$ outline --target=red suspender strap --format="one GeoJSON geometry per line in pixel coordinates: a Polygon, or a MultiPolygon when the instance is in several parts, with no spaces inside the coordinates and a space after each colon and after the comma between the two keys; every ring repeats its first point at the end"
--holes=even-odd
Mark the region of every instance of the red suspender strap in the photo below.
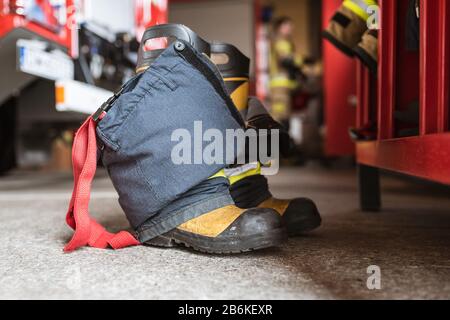
{"type": "Polygon", "coordinates": [[[73,237],[65,247],[64,251],[69,252],[84,246],[90,246],[96,248],[105,248],[110,247],[114,249],[118,249],[141,244],[133,235],[126,231],[122,231],[116,234],[110,233],[89,215],[89,204],[92,182],[95,175],[97,164],[97,158],[96,123],[90,116],[80,128],[76,134],[74,141],[72,152],[72,157],[74,180],[74,186],[72,196],[66,218],[67,223],[74,231],[73,237]]]}

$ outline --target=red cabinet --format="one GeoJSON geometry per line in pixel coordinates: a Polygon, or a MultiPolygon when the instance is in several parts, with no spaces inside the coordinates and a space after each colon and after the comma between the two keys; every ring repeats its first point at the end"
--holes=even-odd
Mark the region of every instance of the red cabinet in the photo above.
{"type": "Polygon", "coordinates": [[[360,64],[357,72],[358,102],[357,124],[362,127],[369,119],[372,108],[376,108],[376,120],[378,128],[378,139],[374,141],[357,143],[357,159],[360,169],[361,204],[363,209],[376,210],[380,207],[378,168],[384,169],[409,175],[445,184],[450,184],[450,147],[449,114],[450,12],[450,2],[446,0],[420,0],[420,50],[416,53],[405,50],[405,23],[404,18],[409,0],[380,0],[381,26],[379,44],[379,69],[377,78],[371,77],[360,64]],[[406,104],[416,97],[419,102],[418,128],[417,133],[403,137],[398,133],[402,125],[395,120],[394,112],[404,109],[406,104]]]}
{"type": "MultiPolygon", "coordinates": [[[[355,122],[356,105],[352,105],[352,101],[356,94],[356,63],[355,59],[350,58],[343,54],[330,43],[324,39],[323,45],[324,81],[324,106],[326,130],[325,149],[326,156],[338,156],[353,155],[355,151],[355,147],[349,136],[348,131],[349,127],[353,127],[355,122]]],[[[324,29],[342,2],[341,0],[324,0],[322,8],[324,29]]]]}

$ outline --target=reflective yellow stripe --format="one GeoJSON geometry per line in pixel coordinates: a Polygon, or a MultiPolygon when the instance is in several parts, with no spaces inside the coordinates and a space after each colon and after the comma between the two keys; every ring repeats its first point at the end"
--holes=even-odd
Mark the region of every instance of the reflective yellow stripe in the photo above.
{"type": "Polygon", "coordinates": [[[299,55],[295,55],[294,60],[295,64],[298,66],[302,66],[304,61],[303,57],[299,55]]]}
{"type": "Polygon", "coordinates": [[[367,20],[369,17],[368,8],[371,6],[377,5],[377,1],[375,0],[345,0],[343,4],[344,6],[360,17],[364,20],[367,20]]]}
{"type": "Polygon", "coordinates": [[[232,175],[228,177],[231,185],[232,185],[244,179],[245,178],[252,176],[259,175],[261,174],[261,165],[262,164],[258,163],[256,168],[249,170],[238,175],[232,175]]]}
{"type": "Polygon", "coordinates": [[[216,178],[220,178],[220,177],[224,178],[228,178],[225,173],[224,169],[223,169],[217,173],[209,178],[208,180],[216,178]]]}
{"type": "Polygon", "coordinates": [[[249,78],[243,77],[232,77],[228,78],[224,78],[224,81],[249,81],[249,78]]]}
{"type": "Polygon", "coordinates": [[[273,88],[279,87],[286,88],[295,89],[297,86],[297,82],[293,80],[288,79],[283,77],[274,77],[270,82],[270,87],[273,88]]]}
{"type": "Polygon", "coordinates": [[[275,48],[278,54],[284,56],[291,55],[293,52],[293,47],[291,43],[289,41],[285,40],[277,40],[275,44],[275,48]]]}
{"type": "Polygon", "coordinates": [[[276,102],[272,104],[272,109],[273,115],[278,115],[286,113],[288,109],[288,105],[286,103],[280,102],[276,102]]]}

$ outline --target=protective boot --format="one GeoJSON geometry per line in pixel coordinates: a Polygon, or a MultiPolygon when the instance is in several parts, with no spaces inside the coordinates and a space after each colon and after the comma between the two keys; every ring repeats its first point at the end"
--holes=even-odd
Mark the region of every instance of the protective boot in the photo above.
{"type": "Polygon", "coordinates": [[[141,41],[139,49],[136,69],[136,73],[139,74],[147,70],[151,65],[161,54],[168,46],[179,40],[187,42],[199,52],[209,57],[211,50],[210,44],[199,36],[196,33],[186,26],[181,24],[160,24],[152,27],[146,30],[141,41]]]}
{"type": "MultiPolygon", "coordinates": [[[[237,207],[246,209],[256,207],[261,208],[267,208],[276,210],[283,220],[287,228],[289,235],[294,236],[314,229],[320,226],[321,222],[320,215],[316,206],[312,200],[301,198],[290,200],[281,200],[273,198],[269,190],[267,179],[261,173],[261,163],[251,163],[240,167],[224,170],[231,183],[230,192],[237,207]]],[[[223,77],[230,83],[240,75],[248,75],[249,71],[249,60],[236,48],[230,44],[220,43],[213,43],[211,47],[212,59],[216,64],[223,77]],[[222,60],[225,55],[230,55],[226,60],[222,60]]],[[[247,128],[260,129],[281,129],[281,149],[289,149],[290,138],[288,134],[279,123],[274,120],[269,114],[263,105],[258,99],[253,97],[248,100],[246,96],[247,106],[240,110],[246,110],[244,114],[247,124],[247,128]],[[283,147],[283,143],[288,145],[283,147]]],[[[227,88],[229,94],[235,104],[241,105],[244,97],[234,94],[234,90],[240,86],[228,85],[227,88]],[[240,99],[235,101],[236,96],[240,99]]]]}
{"type": "Polygon", "coordinates": [[[264,106],[256,97],[250,97],[248,100],[248,108],[246,120],[247,128],[256,130],[258,134],[258,147],[259,145],[259,138],[262,134],[261,130],[267,130],[268,134],[267,140],[267,146],[268,154],[271,154],[271,145],[270,130],[279,130],[279,149],[280,153],[283,157],[287,157],[291,156],[294,149],[295,144],[291,138],[289,133],[283,125],[273,119],[266,108],[264,106]]]}
{"type": "Polygon", "coordinates": [[[257,172],[259,171],[254,169],[254,172],[239,176],[235,176],[231,178],[231,183],[230,192],[237,206],[241,208],[249,208],[253,207],[264,208],[270,208],[275,210],[280,214],[287,229],[288,236],[297,236],[314,230],[321,225],[321,217],[316,205],[311,199],[305,198],[298,198],[287,200],[278,199],[273,197],[269,190],[267,178],[257,172]]]}
{"type": "Polygon", "coordinates": [[[363,34],[368,30],[367,21],[369,17],[367,10],[369,6],[376,5],[376,1],[372,0],[345,0],[341,6],[332,18],[323,34],[324,38],[328,40],[337,48],[345,54],[351,57],[354,57],[354,49],[361,41],[363,34]]]}
{"type": "Polygon", "coordinates": [[[243,54],[239,49],[232,45],[225,43],[216,41],[211,43],[211,61],[217,66],[224,81],[227,91],[229,94],[236,107],[241,113],[244,118],[247,112],[247,102],[249,94],[249,79],[250,59],[243,54]]]}
{"type": "Polygon", "coordinates": [[[225,207],[214,210],[199,217],[182,224],[175,229],[146,242],[149,245],[164,247],[173,247],[179,245],[190,247],[197,251],[214,254],[225,254],[247,252],[279,245],[286,240],[286,232],[281,220],[277,212],[270,208],[266,209],[260,208],[244,210],[239,208],[234,205],[230,205],[225,207]]]}
{"type": "Polygon", "coordinates": [[[378,69],[378,30],[367,30],[364,34],[360,43],[355,47],[354,51],[356,55],[361,61],[365,66],[367,66],[372,73],[376,73],[378,69]]]}
{"type": "MultiPolygon", "coordinates": [[[[277,246],[286,240],[287,235],[286,230],[279,215],[275,210],[266,208],[251,208],[247,210],[238,208],[229,193],[229,183],[222,170],[213,176],[190,189],[160,211],[155,216],[165,215],[169,212],[181,217],[186,215],[195,217],[186,221],[169,231],[158,235],[151,229],[152,221],[148,221],[140,225],[137,230],[141,238],[147,239],[144,244],[154,246],[171,247],[182,245],[204,253],[220,254],[237,253],[277,246]]],[[[164,37],[173,41],[182,40],[187,42],[205,56],[210,56],[210,45],[185,26],[176,24],[169,24],[156,26],[147,30],[142,41],[138,62],[137,72],[141,74],[148,70],[152,70],[152,66],[164,50],[160,49],[145,51],[141,47],[147,40],[164,37]]],[[[248,92],[248,74],[238,80],[245,86],[241,89],[248,92]]],[[[239,95],[234,96],[239,100],[239,95]]],[[[242,126],[246,125],[242,122],[242,126]]]]}
{"type": "MultiPolygon", "coordinates": [[[[240,50],[233,45],[221,42],[211,42],[211,60],[218,68],[225,82],[226,89],[232,100],[246,122],[246,127],[254,129],[259,133],[258,131],[262,129],[278,129],[280,134],[280,151],[283,156],[288,156],[292,147],[293,143],[286,129],[279,123],[272,118],[266,108],[255,98],[249,98],[249,81],[250,59],[243,54],[240,50]]],[[[266,140],[270,143],[270,135],[266,140]]],[[[270,145],[266,148],[270,151],[270,145]]]]}

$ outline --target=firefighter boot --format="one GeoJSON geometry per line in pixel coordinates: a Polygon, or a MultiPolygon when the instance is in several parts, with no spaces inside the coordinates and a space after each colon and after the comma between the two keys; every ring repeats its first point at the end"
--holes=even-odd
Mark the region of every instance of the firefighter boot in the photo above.
{"type": "Polygon", "coordinates": [[[235,105],[245,120],[246,117],[247,109],[247,102],[249,94],[249,79],[250,59],[243,54],[238,48],[230,44],[219,42],[211,42],[211,60],[218,68],[222,77],[224,80],[227,91],[235,105]]]}
{"type": "Polygon", "coordinates": [[[183,245],[191,248],[197,251],[214,254],[225,254],[247,252],[277,246],[283,243],[287,237],[286,229],[278,213],[274,209],[268,208],[263,208],[241,209],[234,205],[229,205],[209,212],[186,222],[174,229],[145,243],[147,245],[163,247],[173,247],[179,245],[183,245]]]}
{"type": "MultiPolygon", "coordinates": [[[[250,59],[243,54],[238,48],[230,44],[219,42],[213,42],[211,45],[211,61],[216,64],[224,80],[228,94],[246,122],[247,128],[255,129],[257,132],[262,129],[278,129],[280,134],[280,151],[283,156],[288,156],[292,146],[292,142],[286,129],[279,123],[272,118],[265,107],[255,98],[249,98],[249,79],[250,59]]],[[[266,149],[270,152],[270,146],[266,149]]],[[[270,137],[266,140],[270,142],[270,137]]]]}
{"type": "MultiPolygon", "coordinates": [[[[291,156],[294,149],[295,144],[291,138],[289,133],[283,125],[273,119],[267,110],[261,102],[255,97],[250,97],[248,100],[248,108],[246,120],[247,124],[247,128],[251,128],[257,131],[259,139],[262,136],[263,132],[267,132],[268,136],[266,140],[267,142],[267,147],[268,154],[271,154],[271,139],[270,134],[271,130],[278,130],[279,140],[279,150],[282,157],[287,157],[291,156]],[[268,131],[261,131],[266,130],[268,131]]],[[[260,143],[258,139],[258,147],[260,143]]]]}
{"type": "Polygon", "coordinates": [[[364,33],[368,30],[367,21],[369,17],[368,9],[372,5],[376,5],[376,0],[345,0],[341,6],[330,21],[328,26],[323,33],[324,38],[328,40],[341,51],[350,57],[354,57],[354,48],[360,43],[364,33]]]}
{"type": "Polygon", "coordinates": [[[284,242],[287,237],[286,230],[278,214],[274,209],[266,208],[241,209],[234,205],[230,205],[225,207],[215,210],[187,222],[160,237],[160,241],[165,245],[182,244],[195,250],[206,253],[219,254],[239,253],[246,252],[278,246],[284,242]]]}
{"type": "MultiPolygon", "coordinates": [[[[140,236],[151,240],[144,241],[146,245],[165,247],[173,247],[181,244],[201,252],[216,254],[237,253],[277,246],[286,240],[287,235],[286,230],[278,213],[273,209],[259,208],[241,209],[237,207],[229,193],[229,183],[222,170],[214,176],[191,189],[161,211],[158,215],[165,215],[169,213],[178,212],[177,216],[186,221],[183,216],[196,216],[161,235],[153,236],[152,223],[141,225],[137,231],[140,236]]],[[[142,41],[144,45],[147,40],[158,39],[162,37],[180,39],[187,41],[197,50],[208,57],[210,53],[210,45],[185,26],[174,24],[156,26],[147,30],[142,41]]],[[[162,50],[149,47],[147,51],[141,48],[138,61],[137,73],[144,73],[158,57],[162,50]]]]}
{"type": "Polygon", "coordinates": [[[181,24],[163,24],[154,26],[146,30],[143,36],[139,50],[136,69],[136,73],[139,74],[147,70],[150,66],[171,43],[177,40],[186,41],[199,52],[209,57],[210,55],[210,44],[199,36],[196,33],[186,26],[181,24]]]}
{"type": "Polygon", "coordinates": [[[321,217],[316,205],[313,201],[307,198],[297,198],[289,200],[283,200],[274,198],[269,190],[267,178],[260,174],[260,168],[256,168],[239,175],[229,176],[231,185],[230,192],[237,206],[241,208],[249,208],[253,207],[264,208],[270,208],[276,210],[281,216],[286,227],[289,236],[297,236],[315,229],[321,225],[321,217]]]}
{"type": "MultiPolygon", "coordinates": [[[[281,215],[289,235],[297,235],[314,229],[320,226],[321,218],[317,208],[313,201],[303,198],[288,200],[281,200],[273,198],[269,191],[267,179],[261,173],[261,165],[257,163],[252,163],[239,167],[225,170],[231,184],[230,191],[232,197],[237,206],[244,209],[257,207],[274,209],[281,215]]],[[[241,113],[245,116],[248,128],[259,129],[280,129],[280,150],[289,149],[289,136],[282,126],[271,117],[261,102],[255,98],[242,97],[243,91],[239,91],[242,86],[238,81],[248,80],[249,66],[249,59],[242,54],[238,49],[231,45],[223,43],[213,43],[211,47],[211,59],[218,67],[225,81],[228,92],[236,106],[240,106],[241,113]],[[288,145],[283,147],[283,142],[288,145]],[[235,94],[237,89],[239,94],[235,94]],[[246,102],[245,107],[242,102],[246,102]]]]}

